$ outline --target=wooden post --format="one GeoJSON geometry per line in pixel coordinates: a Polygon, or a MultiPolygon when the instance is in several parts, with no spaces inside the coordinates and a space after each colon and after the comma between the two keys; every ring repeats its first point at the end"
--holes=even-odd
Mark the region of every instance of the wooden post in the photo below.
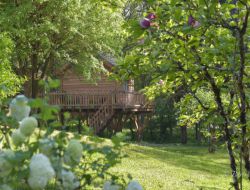
{"type": "Polygon", "coordinates": [[[122,124],[123,115],[122,114],[118,114],[116,126],[115,131],[115,133],[120,132],[122,132],[123,125],[122,124]]]}
{"type": "Polygon", "coordinates": [[[64,130],[66,129],[65,123],[64,112],[62,111],[60,111],[59,118],[60,116],[60,121],[62,125],[61,127],[63,131],[64,130]]]}
{"type": "Polygon", "coordinates": [[[78,117],[78,123],[77,127],[78,129],[78,133],[81,134],[81,111],[78,117]]]}
{"type": "Polygon", "coordinates": [[[139,116],[140,115],[135,115],[134,118],[135,125],[136,129],[137,139],[138,142],[141,142],[143,133],[144,126],[143,119],[141,115],[139,116]]]}

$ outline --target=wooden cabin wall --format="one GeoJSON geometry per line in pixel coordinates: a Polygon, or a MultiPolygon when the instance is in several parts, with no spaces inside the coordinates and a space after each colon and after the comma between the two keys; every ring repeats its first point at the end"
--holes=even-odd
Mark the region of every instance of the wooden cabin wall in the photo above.
{"type": "Polygon", "coordinates": [[[124,86],[116,81],[110,80],[109,80],[107,76],[102,75],[100,80],[96,81],[89,81],[82,79],[84,78],[71,71],[67,71],[63,77],[62,75],[61,82],[61,90],[68,93],[77,93],[100,92],[104,92],[116,90],[124,90],[124,86]]]}

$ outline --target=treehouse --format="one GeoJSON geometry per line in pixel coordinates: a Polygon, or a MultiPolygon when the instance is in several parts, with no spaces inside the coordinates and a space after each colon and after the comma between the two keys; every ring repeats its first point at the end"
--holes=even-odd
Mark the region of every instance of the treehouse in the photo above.
{"type": "MultiPolygon", "coordinates": [[[[126,121],[129,118],[134,121],[137,131],[138,136],[140,137],[143,127],[144,115],[153,112],[153,105],[148,101],[144,95],[134,90],[134,81],[130,80],[122,83],[114,80],[109,79],[108,74],[101,74],[97,81],[90,81],[86,80],[81,76],[72,68],[65,68],[58,76],[61,82],[60,87],[58,90],[50,92],[49,97],[50,104],[60,106],[62,112],[70,112],[74,115],[78,115],[81,119],[85,119],[88,123],[89,126],[93,128],[95,133],[99,134],[107,128],[110,131],[115,133],[122,130],[122,123],[126,121]]],[[[109,61],[105,61],[103,66],[110,72],[115,63],[109,61]]]]}

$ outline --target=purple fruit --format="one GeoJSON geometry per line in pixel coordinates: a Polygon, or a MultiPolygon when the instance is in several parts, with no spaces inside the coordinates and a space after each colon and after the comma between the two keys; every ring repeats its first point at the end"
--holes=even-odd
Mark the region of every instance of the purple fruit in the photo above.
{"type": "Polygon", "coordinates": [[[146,29],[150,27],[150,23],[151,24],[149,19],[147,18],[145,18],[140,21],[140,25],[141,27],[146,29]]]}
{"type": "Polygon", "coordinates": [[[197,19],[196,21],[194,17],[190,15],[188,19],[188,25],[193,26],[191,27],[196,28],[200,26],[201,25],[199,21],[198,23],[197,19]]]}
{"type": "Polygon", "coordinates": [[[195,24],[195,20],[193,16],[190,15],[188,19],[188,25],[193,26],[195,24]]]}
{"type": "Polygon", "coordinates": [[[156,18],[156,15],[153,13],[149,13],[146,17],[147,19],[152,20],[156,18]]]}
{"type": "Polygon", "coordinates": [[[164,82],[161,78],[158,83],[160,85],[164,85],[164,82]]]}

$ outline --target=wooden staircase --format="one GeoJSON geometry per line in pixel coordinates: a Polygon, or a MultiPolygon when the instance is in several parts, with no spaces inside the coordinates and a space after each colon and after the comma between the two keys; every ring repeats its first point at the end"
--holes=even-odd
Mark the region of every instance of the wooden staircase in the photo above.
{"type": "Polygon", "coordinates": [[[89,126],[93,128],[95,134],[100,134],[100,132],[104,130],[108,123],[112,118],[113,117],[115,112],[114,111],[112,104],[112,96],[108,96],[105,102],[103,102],[103,104],[88,120],[88,122],[89,126]]]}

